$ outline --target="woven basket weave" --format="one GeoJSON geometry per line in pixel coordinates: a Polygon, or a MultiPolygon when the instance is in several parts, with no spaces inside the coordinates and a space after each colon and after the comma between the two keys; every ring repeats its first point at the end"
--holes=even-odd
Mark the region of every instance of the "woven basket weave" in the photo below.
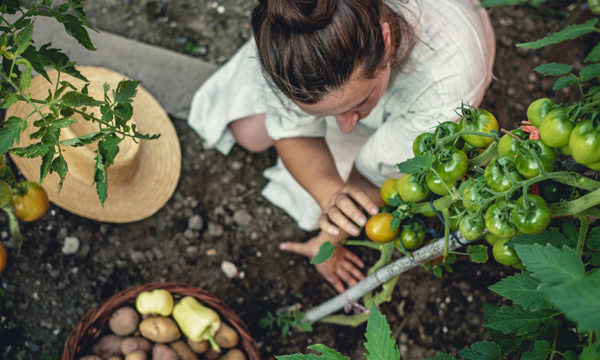
{"type": "Polygon", "coordinates": [[[255,341],[249,334],[246,326],[227,304],[207,291],[187,284],[174,282],[162,283],[156,282],[123,290],[87,312],[78,325],[67,340],[62,356],[62,360],[76,360],[86,354],[95,341],[107,327],[108,320],[113,312],[119,308],[126,305],[134,306],[136,297],[140,292],[161,289],[167,290],[176,298],[186,296],[191,296],[220,314],[221,320],[227,323],[238,332],[240,339],[239,347],[246,353],[248,360],[260,360],[259,350],[255,341]]]}

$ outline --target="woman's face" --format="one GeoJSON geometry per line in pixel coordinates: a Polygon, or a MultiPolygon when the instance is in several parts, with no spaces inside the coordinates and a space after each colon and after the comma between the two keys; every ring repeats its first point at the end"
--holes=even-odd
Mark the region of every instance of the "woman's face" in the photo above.
{"type": "Polygon", "coordinates": [[[368,116],[386,91],[389,82],[390,74],[390,68],[389,64],[384,67],[379,68],[375,74],[375,78],[367,78],[363,76],[361,67],[355,69],[351,76],[349,81],[344,85],[328,94],[319,102],[315,104],[296,103],[302,110],[312,115],[321,117],[326,116],[334,116],[338,126],[343,133],[351,133],[354,129],[358,121],[368,116]]]}

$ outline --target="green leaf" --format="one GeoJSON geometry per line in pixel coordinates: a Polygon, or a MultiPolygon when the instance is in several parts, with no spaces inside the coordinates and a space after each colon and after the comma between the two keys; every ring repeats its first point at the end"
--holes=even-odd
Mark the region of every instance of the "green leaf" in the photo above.
{"type": "Polygon", "coordinates": [[[579,360],[596,360],[600,358],[600,342],[596,341],[595,343],[584,348],[582,352],[579,357],[579,360]]]}
{"type": "Polygon", "coordinates": [[[533,273],[533,275],[541,281],[543,286],[550,286],[573,280],[578,280],[582,279],[585,271],[584,266],[576,252],[572,248],[565,246],[559,249],[551,245],[542,246],[538,244],[528,245],[522,245],[518,244],[514,246],[517,254],[527,269],[533,273]]]}
{"type": "Polygon", "coordinates": [[[296,354],[276,356],[274,357],[278,360],[348,360],[348,358],[336,351],[322,344],[317,344],[309,346],[308,345],[308,349],[313,350],[320,354],[296,354]]]}
{"type": "Polygon", "coordinates": [[[552,90],[556,91],[561,89],[567,86],[569,86],[577,83],[578,80],[576,76],[570,74],[568,75],[559,77],[554,84],[552,90]]]}
{"type": "Polygon", "coordinates": [[[400,354],[399,349],[392,335],[389,325],[386,320],[386,319],[379,311],[375,305],[373,305],[370,312],[365,335],[367,341],[364,344],[367,351],[364,355],[367,360],[377,360],[400,359],[400,354]]]}
{"type": "Polygon", "coordinates": [[[119,82],[116,91],[114,101],[118,103],[130,102],[131,99],[136,96],[137,92],[137,87],[141,81],[123,80],[119,82]]]}
{"type": "Polygon", "coordinates": [[[58,128],[65,128],[69,126],[75,122],[76,121],[75,119],[70,117],[65,117],[67,118],[63,118],[52,123],[52,126],[58,128]]]}
{"type": "Polygon", "coordinates": [[[488,259],[488,247],[484,245],[469,245],[467,249],[467,253],[471,256],[470,257],[471,262],[480,263],[485,263],[488,259]]]}
{"type": "Polygon", "coordinates": [[[18,147],[11,149],[11,153],[18,156],[26,158],[33,158],[45,155],[49,150],[50,152],[51,147],[44,143],[39,142],[30,145],[26,147],[18,147]]]}
{"type": "Polygon", "coordinates": [[[56,13],[56,19],[64,25],[65,31],[79,42],[82,45],[89,50],[95,50],[95,49],[90,39],[87,31],[84,27],[80,19],[70,14],[64,14],[56,13]]]}
{"type": "Polygon", "coordinates": [[[535,243],[544,245],[551,244],[559,248],[565,245],[575,247],[577,243],[577,239],[568,238],[556,229],[550,228],[539,234],[534,235],[526,234],[521,234],[517,235],[507,242],[507,245],[514,248],[514,245],[519,244],[535,244],[535,243]]]}
{"type": "Polygon", "coordinates": [[[433,164],[435,157],[431,155],[418,155],[401,163],[397,164],[397,168],[399,169],[401,173],[406,174],[411,174],[416,173],[420,171],[429,169],[433,164]]]}
{"type": "Polygon", "coordinates": [[[17,102],[19,100],[19,96],[18,98],[17,94],[11,92],[7,94],[3,101],[1,107],[0,105],[0,109],[5,109],[17,102]]]}
{"type": "Polygon", "coordinates": [[[42,157],[42,162],[40,168],[40,182],[44,180],[45,178],[49,173],[51,169],[52,161],[54,157],[54,151],[49,151],[43,156],[42,157]]]}
{"type": "Polygon", "coordinates": [[[566,64],[554,63],[547,63],[534,68],[534,72],[535,71],[544,75],[556,76],[568,74],[572,70],[572,66],[566,64]]]}
{"type": "Polygon", "coordinates": [[[600,64],[592,64],[584,67],[580,70],[580,76],[582,77],[582,81],[587,81],[596,77],[600,75],[600,64]]]}
{"type": "Polygon", "coordinates": [[[56,173],[58,174],[60,178],[58,187],[60,192],[67,173],[68,171],[68,166],[66,162],[63,157],[59,154],[52,162],[51,167],[51,171],[56,173]]]}
{"type": "Polygon", "coordinates": [[[25,90],[29,88],[31,83],[32,77],[32,72],[30,67],[27,67],[22,71],[21,76],[19,81],[19,85],[22,90],[25,90]]]}
{"type": "Polygon", "coordinates": [[[589,275],[579,281],[573,281],[545,289],[546,295],[558,308],[564,312],[566,317],[576,322],[579,329],[585,331],[600,330],[600,277],[589,275]]]}
{"type": "Polygon", "coordinates": [[[600,250],[600,226],[597,226],[592,228],[589,232],[587,236],[586,245],[589,249],[596,250],[600,250]]]}
{"type": "Polygon", "coordinates": [[[541,284],[539,280],[531,276],[530,272],[522,272],[509,277],[504,278],[495,284],[490,286],[489,289],[506,298],[513,301],[514,305],[519,305],[527,310],[534,311],[542,309],[551,309],[552,305],[543,292],[539,290],[541,284]]]}
{"type": "Polygon", "coordinates": [[[462,357],[467,360],[502,360],[502,352],[500,347],[495,343],[486,341],[482,341],[473,344],[470,349],[464,349],[459,351],[458,354],[462,357]]]}
{"type": "Polygon", "coordinates": [[[96,191],[98,195],[101,204],[103,204],[107,197],[107,173],[106,168],[102,160],[102,156],[98,153],[95,158],[96,162],[95,161],[94,176],[94,181],[96,184],[96,191]]]}
{"type": "Polygon", "coordinates": [[[597,253],[597,252],[593,254],[590,259],[590,264],[598,267],[599,265],[600,267],[600,253],[597,253]]]}
{"type": "Polygon", "coordinates": [[[518,5],[522,4],[527,3],[528,0],[484,0],[482,1],[481,2],[481,6],[488,8],[497,6],[518,5]]]}
{"type": "Polygon", "coordinates": [[[532,349],[528,351],[523,352],[522,357],[521,355],[521,360],[543,360],[547,359],[547,355],[549,354],[551,349],[551,345],[548,341],[542,340],[535,341],[532,349]]]}
{"type": "Polygon", "coordinates": [[[61,141],[60,144],[65,146],[69,146],[76,147],[81,146],[92,143],[96,141],[102,137],[102,133],[100,132],[96,132],[92,133],[86,134],[82,136],[61,141]]]}
{"type": "Polygon", "coordinates": [[[62,101],[64,105],[69,106],[75,107],[86,106],[98,106],[104,103],[104,102],[96,100],[89,96],[80,93],[75,91],[69,91],[62,96],[62,101]]]}
{"type": "Polygon", "coordinates": [[[133,108],[131,104],[129,103],[120,103],[115,106],[114,111],[115,116],[117,120],[117,124],[121,127],[125,127],[126,126],[126,122],[130,120],[133,114],[133,108]]]}
{"type": "Polygon", "coordinates": [[[324,262],[330,259],[334,252],[335,248],[335,247],[331,242],[327,241],[320,245],[317,255],[311,259],[310,263],[313,264],[319,264],[324,262]]]}
{"type": "Polygon", "coordinates": [[[505,334],[508,334],[516,331],[516,336],[536,332],[543,322],[552,318],[560,313],[556,311],[545,310],[529,311],[519,307],[509,307],[505,306],[501,308],[488,318],[488,320],[484,325],[485,327],[501,331],[505,334]]]}
{"type": "Polygon", "coordinates": [[[15,141],[19,144],[19,140],[21,131],[25,129],[27,125],[27,122],[15,116],[11,116],[1,124],[2,126],[0,129],[0,154],[6,153],[9,148],[13,145],[15,141]]]}
{"type": "Polygon", "coordinates": [[[568,243],[562,244],[555,244],[556,247],[561,248],[563,244],[570,246],[574,248],[578,241],[579,234],[579,230],[572,219],[564,219],[561,223],[561,228],[562,232],[568,241],[568,243]]]}
{"type": "Polygon", "coordinates": [[[30,23],[22,29],[19,33],[17,33],[14,39],[17,48],[14,55],[19,55],[23,53],[29,46],[31,44],[33,31],[33,25],[30,23]]]}
{"type": "Polygon", "coordinates": [[[594,47],[588,54],[584,60],[584,62],[596,62],[600,61],[600,43],[599,43],[594,46],[594,47]]]}
{"type": "Polygon", "coordinates": [[[580,36],[588,34],[596,31],[595,25],[596,25],[598,21],[597,17],[582,24],[575,24],[566,26],[565,28],[561,30],[543,38],[534,42],[524,43],[518,44],[515,46],[525,48],[536,49],[540,48],[565,41],[574,39],[580,36]]]}

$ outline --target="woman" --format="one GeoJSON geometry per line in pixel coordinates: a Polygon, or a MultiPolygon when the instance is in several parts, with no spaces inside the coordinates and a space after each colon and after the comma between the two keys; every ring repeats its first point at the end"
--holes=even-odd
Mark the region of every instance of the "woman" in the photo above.
{"type": "MultiPolygon", "coordinates": [[[[340,243],[348,234],[356,236],[367,219],[363,213],[376,214],[380,205],[379,186],[386,178],[400,176],[394,165],[412,156],[411,147],[414,138],[443,121],[458,119],[455,111],[463,101],[477,107],[490,81],[494,52],[494,36],[485,11],[478,8],[478,0],[261,0],[252,15],[254,38],[247,43],[218,71],[194,95],[189,123],[208,143],[226,154],[236,142],[250,151],[262,151],[274,145],[279,155],[278,164],[263,173],[270,181],[262,192],[265,197],[288,212],[303,230],[321,229],[319,235],[305,243],[281,243],[280,248],[313,258],[322,242],[340,243]]],[[[354,253],[339,246],[329,261],[317,266],[317,270],[340,292],[364,278],[360,269],[365,265],[354,253]]]]}

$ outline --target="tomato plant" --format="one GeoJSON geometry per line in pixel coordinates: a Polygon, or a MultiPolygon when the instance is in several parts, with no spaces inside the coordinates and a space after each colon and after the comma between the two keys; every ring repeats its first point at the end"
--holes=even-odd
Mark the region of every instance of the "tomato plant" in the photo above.
{"type": "Polygon", "coordinates": [[[14,186],[12,200],[16,216],[22,221],[29,222],[36,220],[45,214],[49,206],[48,196],[43,188],[35,182],[27,181],[23,181],[14,186]]]}
{"type": "Polygon", "coordinates": [[[389,213],[383,212],[370,217],[365,226],[365,231],[368,238],[375,242],[380,243],[385,243],[391,241],[398,236],[399,232],[399,228],[392,229],[391,226],[394,216],[389,213]]]}
{"type": "MultiPolygon", "coordinates": [[[[498,131],[498,123],[494,115],[484,109],[476,109],[472,107],[462,106],[462,114],[460,124],[463,130],[469,130],[477,132],[490,133],[493,131],[498,131]]],[[[470,134],[461,135],[465,142],[474,147],[479,148],[487,147],[493,140],[493,138],[479,135],[470,134]]]]}
{"type": "Polygon", "coordinates": [[[464,152],[456,148],[453,147],[442,150],[438,155],[433,165],[433,168],[441,178],[443,180],[447,182],[454,182],[460,180],[466,173],[468,166],[468,158],[464,152]]]}
{"type": "Polygon", "coordinates": [[[569,139],[574,126],[573,122],[569,118],[567,109],[561,107],[557,107],[545,115],[539,127],[540,139],[547,145],[554,148],[566,147],[569,143],[569,139]]]}

